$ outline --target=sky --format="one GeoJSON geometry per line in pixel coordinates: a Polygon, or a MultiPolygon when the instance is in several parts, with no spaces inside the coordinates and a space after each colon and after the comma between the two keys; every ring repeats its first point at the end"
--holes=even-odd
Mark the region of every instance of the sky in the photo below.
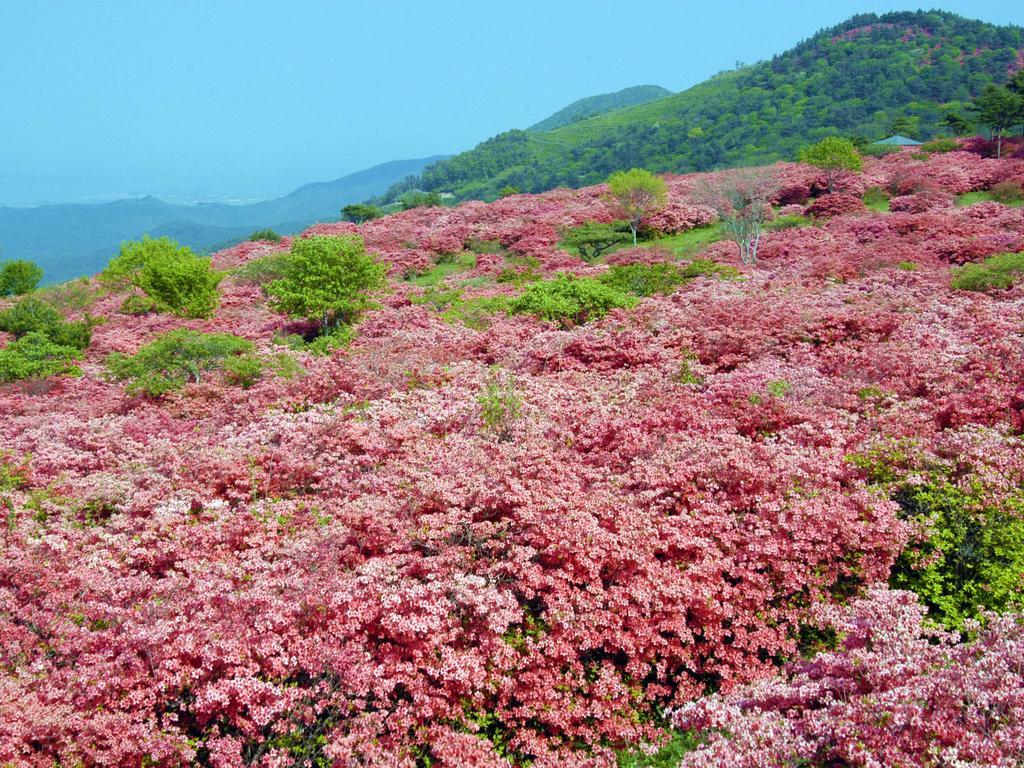
{"type": "MultiPolygon", "coordinates": [[[[467,0],[320,1],[208,0],[0,0],[0,203],[29,202],[16,196],[71,200],[152,193],[170,199],[241,199],[281,194],[310,181],[331,179],[389,160],[458,152],[510,127],[526,127],[579,98],[639,84],[657,84],[678,92],[721,70],[767,58],[856,13],[913,9],[893,2],[689,0],[624,3],[620,0],[518,0],[508,3],[467,0]]],[[[940,8],[997,23],[1024,24],[1024,3],[1019,0],[945,0],[940,8]]]]}

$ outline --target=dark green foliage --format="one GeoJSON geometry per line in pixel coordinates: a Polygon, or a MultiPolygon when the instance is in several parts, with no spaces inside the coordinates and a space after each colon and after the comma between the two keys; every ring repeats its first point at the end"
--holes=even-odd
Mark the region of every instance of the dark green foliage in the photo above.
{"type": "Polygon", "coordinates": [[[155,239],[144,237],[141,241],[123,243],[118,256],[114,258],[100,276],[101,280],[114,289],[133,287],[140,289],[155,302],[160,310],[172,312],[181,316],[197,318],[210,316],[219,303],[218,285],[223,275],[212,268],[210,259],[197,256],[189,248],[180,246],[168,238],[155,239]]]}
{"type": "Polygon", "coordinates": [[[959,113],[950,111],[945,114],[940,121],[940,125],[944,126],[952,132],[954,136],[965,136],[971,134],[974,128],[973,124],[959,113]]]}
{"type": "Polygon", "coordinates": [[[92,323],[88,320],[75,323],[67,323],[60,312],[48,303],[35,296],[26,296],[11,307],[0,313],[0,329],[12,334],[17,338],[38,332],[59,346],[69,347],[76,350],[84,350],[90,344],[92,323]]]}
{"type": "MultiPolygon", "coordinates": [[[[115,352],[108,356],[106,364],[112,378],[119,381],[127,381],[126,391],[130,394],[143,394],[156,397],[180,388],[190,382],[199,383],[205,374],[226,368],[229,358],[246,355],[251,356],[254,350],[252,343],[242,338],[229,334],[207,334],[187,329],[176,329],[162,334],[131,356],[115,352]]],[[[239,366],[239,374],[245,376],[245,366],[239,366]]]]}
{"type": "Polygon", "coordinates": [[[258,242],[262,241],[266,242],[279,243],[282,239],[281,235],[280,235],[272,229],[266,228],[254,232],[249,236],[248,240],[254,242],[258,242]]]}
{"type": "Polygon", "coordinates": [[[508,130],[473,149],[427,167],[416,182],[421,189],[452,192],[459,198],[492,199],[503,186],[513,185],[525,192],[538,192],[561,185],[576,186],[599,183],[613,171],[642,166],[654,172],[680,172],[762,164],[795,157],[801,146],[834,135],[859,135],[875,140],[886,137],[895,117],[919,118],[919,136],[930,137],[943,131],[940,122],[948,111],[959,111],[989,83],[1003,83],[1024,39],[1018,27],[1000,27],[941,12],[900,12],[882,15],[861,14],[834,28],[823,31],[773,59],[711,78],[687,91],[541,133],[508,130]]]}
{"type": "Polygon", "coordinates": [[[231,384],[245,388],[250,387],[258,381],[264,369],[264,365],[260,358],[253,354],[242,354],[226,358],[223,363],[223,368],[226,374],[226,380],[231,384]]]}
{"type": "Polygon", "coordinates": [[[582,259],[588,262],[594,262],[605,252],[616,245],[628,241],[630,236],[626,222],[601,223],[589,221],[577,227],[567,230],[563,235],[560,245],[565,248],[574,249],[582,259]]]}
{"type": "Polygon", "coordinates": [[[402,195],[398,200],[403,210],[409,210],[418,207],[438,207],[442,205],[442,201],[440,195],[435,191],[426,192],[419,190],[410,190],[402,195]]]}
{"type": "Polygon", "coordinates": [[[44,271],[32,261],[24,260],[9,260],[0,263],[0,296],[19,296],[33,291],[42,279],[44,271]]]}
{"type": "Polygon", "coordinates": [[[995,506],[985,503],[982,488],[960,488],[941,475],[925,483],[909,484],[897,492],[896,498],[907,517],[925,526],[926,534],[903,552],[894,567],[891,580],[892,587],[915,590],[929,608],[932,617],[951,628],[960,629],[966,619],[978,618],[981,610],[1003,611],[1020,606],[1024,600],[1024,497],[1014,497],[1009,504],[995,506]]]}
{"type": "Polygon", "coordinates": [[[887,133],[894,135],[899,135],[914,139],[918,138],[920,134],[920,117],[901,115],[893,119],[890,123],[887,133]]]}
{"type": "Polygon", "coordinates": [[[1008,289],[1019,279],[1024,270],[1024,252],[1013,254],[999,254],[991,257],[980,263],[967,264],[955,271],[951,283],[952,287],[956,289],[982,292],[994,289],[1008,289]]]}
{"type": "Polygon", "coordinates": [[[375,305],[369,294],[384,288],[387,268],[366,252],[362,238],[355,234],[336,237],[321,237],[299,238],[293,241],[290,252],[281,264],[281,277],[265,286],[273,308],[296,318],[302,318],[319,323],[321,334],[326,334],[342,325],[354,322],[362,312],[375,305]]]}
{"type": "Polygon", "coordinates": [[[562,274],[555,278],[531,284],[522,294],[511,302],[511,311],[516,314],[530,314],[542,319],[557,323],[565,327],[581,324],[602,317],[613,309],[633,307],[637,298],[593,278],[580,278],[570,275],[562,274]]]}
{"type": "Polygon", "coordinates": [[[947,138],[936,138],[923,144],[920,148],[922,152],[929,153],[944,153],[959,150],[959,145],[955,139],[947,138]]]}
{"type": "Polygon", "coordinates": [[[520,190],[516,187],[511,185],[507,185],[498,190],[498,197],[503,198],[519,194],[520,190]]]}
{"type": "Polygon", "coordinates": [[[76,347],[57,343],[45,333],[38,331],[30,331],[0,350],[0,382],[9,382],[26,379],[44,378],[55,375],[77,375],[81,372],[73,362],[80,354],[80,350],[76,347]]]}
{"type": "Polygon", "coordinates": [[[378,207],[374,205],[359,203],[344,206],[341,211],[343,219],[354,223],[361,223],[378,218],[384,215],[383,211],[378,207]]]}

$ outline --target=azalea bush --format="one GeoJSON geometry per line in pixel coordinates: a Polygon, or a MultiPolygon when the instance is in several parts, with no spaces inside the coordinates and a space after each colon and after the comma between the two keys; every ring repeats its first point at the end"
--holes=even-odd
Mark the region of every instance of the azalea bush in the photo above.
{"type": "Polygon", "coordinates": [[[555,278],[529,285],[522,294],[510,303],[511,311],[518,314],[529,314],[541,319],[567,326],[576,325],[601,318],[613,309],[630,307],[635,304],[635,299],[618,289],[597,280],[562,274],[555,278]]]}

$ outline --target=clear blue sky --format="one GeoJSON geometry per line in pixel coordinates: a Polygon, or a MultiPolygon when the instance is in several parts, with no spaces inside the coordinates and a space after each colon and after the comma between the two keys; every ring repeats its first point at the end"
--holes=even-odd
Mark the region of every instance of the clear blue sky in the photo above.
{"type": "MultiPolygon", "coordinates": [[[[386,160],[459,151],[509,127],[525,127],[580,97],[650,82],[679,91],[734,63],[764,59],[855,13],[911,8],[883,2],[777,0],[771,3],[734,0],[624,3],[620,0],[487,2],[483,0],[406,0],[345,2],[233,0],[93,0],[0,0],[0,174],[66,177],[159,194],[174,189],[210,194],[284,192],[307,181],[333,178],[386,160]]],[[[1024,24],[1022,0],[946,1],[941,8],[991,22],[1024,24]]]]}

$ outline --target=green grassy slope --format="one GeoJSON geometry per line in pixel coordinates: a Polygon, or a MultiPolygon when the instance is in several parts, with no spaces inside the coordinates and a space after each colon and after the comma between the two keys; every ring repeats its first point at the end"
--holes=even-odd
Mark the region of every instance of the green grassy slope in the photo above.
{"type": "Polygon", "coordinates": [[[513,130],[499,135],[471,150],[427,167],[416,182],[421,189],[452,192],[459,198],[491,198],[505,184],[526,191],[539,191],[560,185],[580,186],[601,181],[614,170],[643,165],[651,170],[681,172],[793,158],[801,145],[834,134],[878,139],[888,134],[894,118],[909,117],[918,121],[917,135],[924,139],[940,132],[939,121],[947,109],[959,110],[989,82],[1005,82],[1024,45],[1024,31],[1020,27],[998,26],[941,12],[903,12],[882,15],[864,14],[818,34],[773,59],[719,75],[680,93],[540,133],[513,130]]]}

